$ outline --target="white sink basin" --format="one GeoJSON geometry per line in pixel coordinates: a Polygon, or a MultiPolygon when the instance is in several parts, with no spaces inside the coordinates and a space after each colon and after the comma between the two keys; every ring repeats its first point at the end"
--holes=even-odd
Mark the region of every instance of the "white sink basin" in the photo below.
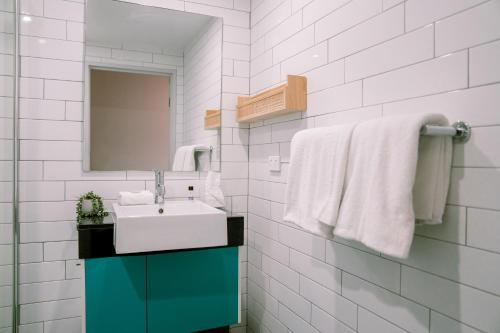
{"type": "Polygon", "coordinates": [[[113,217],[115,223],[114,234],[114,245],[117,254],[128,253],[146,252],[221,246],[227,245],[227,217],[225,212],[214,208],[202,202],[194,200],[187,201],[166,201],[163,206],[163,214],[159,213],[160,205],[121,206],[115,203],[113,207],[115,213],[113,217]]]}

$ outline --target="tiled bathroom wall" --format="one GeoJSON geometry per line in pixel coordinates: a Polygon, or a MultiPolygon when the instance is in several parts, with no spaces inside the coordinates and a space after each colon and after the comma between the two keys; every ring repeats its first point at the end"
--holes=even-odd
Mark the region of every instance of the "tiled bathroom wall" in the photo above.
{"type": "MultiPolygon", "coordinates": [[[[137,172],[82,172],[82,74],[84,54],[83,34],[84,0],[21,0],[22,13],[31,16],[31,22],[23,21],[21,29],[20,172],[20,283],[19,287],[21,332],[80,332],[82,317],[82,267],[77,259],[77,238],[75,222],[75,200],[82,193],[93,190],[102,195],[107,206],[120,190],[136,190],[153,187],[153,174],[137,172]]],[[[249,51],[249,0],[192,2],[177,0],[153,1],[137,0],[132,2],[222,17],[224,21],[224,64],[231,64],[231,71],[224,70],[222,105],[223,111],[222,174],[228,209],[234,213],[246,214],[248,174],[248,129],[241,129],[234,119],[236,95],[248,95],[249,51]]],[[[203,189],[203,179],[191,174],[184,176],[168,174],[166,183],[167,198],[189,197],[187,187],[194,184],[197,197],[203,189]]],[[[240,248],[242,281],[243,323],[232,330],[244,331],[246,308],[246,245],[240,248]]]]}
{"type": "Polygon", "coordinates": [[[308,111],[302,115],[298,113],[253,124],[250,130],[248,224],[248,325],[251,332],[434,332],[500,332],[500,151],[497,146],[500,139],[500,0],[253,0],[251,12],[251,66],[250,93],[255,93],[284,81],[287,74],[302,74],[308,77],[308,111]],[[300,129],[362,121],[376,117],[434,111],[445,114],[450,121],[465,120],[473,126],[473,136],[467,144],[455,144],[452,177],[445,222],[438,226],[418,227],[410,256],[407,260],[396,260],[376,253],[358,244],[339,239],[326,239],[315,236],[283,221],[282,216],[291,138],[300,129]],[[266,161],[269,155],[280,155],[282,159],[281,172],[270,172],[266,161]]]}
{"type": "Polygon", "coordinates": [[[14,51],[15,43],[14,32],[15,24],[14,1],[1,1],[0,6],[0,128],[0,332],[10,331],[12,326],[13,294],[15,284],[13,280],[13,259],[14,241],[13,230],[14,222],[13,218],[14,172],[13,130],[14,126],[14,109],[15,63],[14,51]]]}
{"type": "Polygon", "coordinates": [[[220,109],[222,77],[222,20],[218,19],[212,19],[203,30],[190,44],[184,52],[184,57],[185,63],[184,70],[184,84],[186,88],[186,93],[184,97],[183,127],[184,139],[184,144],[200,144],[200,143],[217,147],[218,143],[218,130],[204,130],[204,118],[207,109],[220,109]]]}

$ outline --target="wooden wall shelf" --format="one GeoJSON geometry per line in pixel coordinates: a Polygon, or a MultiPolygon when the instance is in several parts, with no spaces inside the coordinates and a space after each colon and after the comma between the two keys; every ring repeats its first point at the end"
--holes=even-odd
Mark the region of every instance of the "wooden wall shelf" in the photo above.
{"type": "Polygon", "coordinates": [[[219,110],[206,110],[204,121],[204,128],[207,129],[217,129],[221,127],[221,111],[219,110]]]}
{"type": "Polygon", "coordinates": [[[238,97],[238,101],[236,117],[238,122],[250,122],[258,120],[266,119],[282,115],[293,112],[305,112],[307,108],[307,77],[288,75],[286,83],[279,86],[260,93],[251,97],[238,97]]]}

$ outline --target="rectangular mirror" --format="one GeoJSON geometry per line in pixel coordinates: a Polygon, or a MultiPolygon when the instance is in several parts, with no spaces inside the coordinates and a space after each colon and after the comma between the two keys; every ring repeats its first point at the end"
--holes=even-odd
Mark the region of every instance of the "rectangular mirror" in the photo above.
{"type": "Polygon", "coordinates": [[[184,172],[220,170],[220,115],[222,72],[222,19],[214,17],[111,0],[87,0],[86,9],[85,52],[84,151],[84,167],[86,171],[111,171],[128,170],[149,171],[155,169],[184,172]]]}

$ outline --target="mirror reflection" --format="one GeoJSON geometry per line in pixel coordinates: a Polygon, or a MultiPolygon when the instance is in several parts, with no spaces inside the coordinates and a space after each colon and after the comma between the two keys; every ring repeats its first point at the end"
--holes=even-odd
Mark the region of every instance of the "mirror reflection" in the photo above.
{"type": "Polygon", "coordinates": [[[222,19],[214,17],[109,0],[87,0],[86,17],[85,60],[84,167],[89,171],[140,170],[198,171],[219,170],[220,114],[222,67],[222,19]]]}

